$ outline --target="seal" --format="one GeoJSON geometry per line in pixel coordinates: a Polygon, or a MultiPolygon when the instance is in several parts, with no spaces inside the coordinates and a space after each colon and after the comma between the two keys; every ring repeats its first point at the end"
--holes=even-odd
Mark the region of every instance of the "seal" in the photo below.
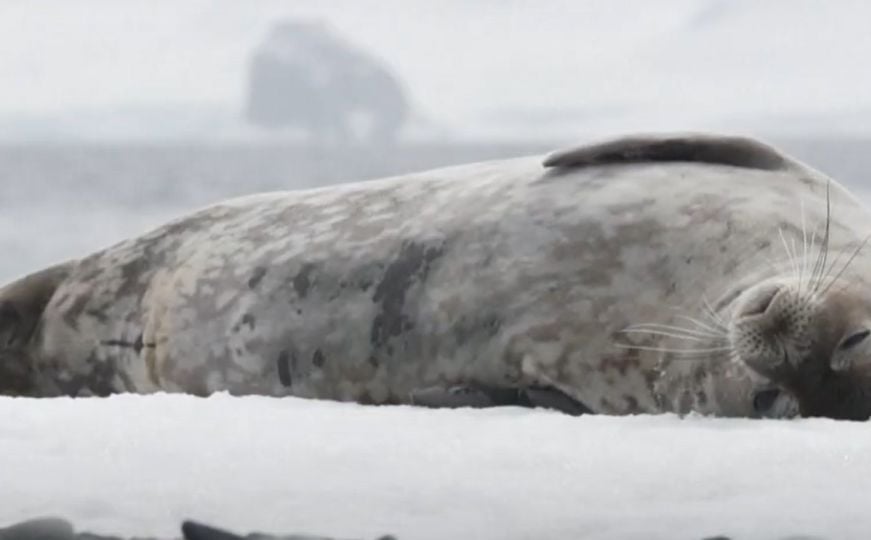
{"type": "Polygon", "coordinates": [[[408,403],[439,407],[517,404],[607,414],[670,412],[752,417],[803,414],[843,417],[865,416],[870,407],[859,389],[848,403],[837,398],[843,386],[856,387],[867,334],[869,260],[861,249],[871,222],[861,203],[840,184],[772,147],[750,138],[678,133],[623,137],[540,156],[472,164],[385,179],[306,190],[260,194],[221,202],[93,254],[27,276],[0,289],[0,392],[37,396],[167,392],[248,394],[318,398],[375,404],[408,403]]]}

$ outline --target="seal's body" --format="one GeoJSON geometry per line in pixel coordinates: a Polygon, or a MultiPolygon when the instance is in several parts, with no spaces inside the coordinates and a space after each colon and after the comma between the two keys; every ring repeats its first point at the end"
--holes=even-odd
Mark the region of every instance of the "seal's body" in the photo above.
{"type": "MultiPolygon", "coordinates": [[[[169,392],[285,395],[376,403],[408,403],[426,389],[479,388],[491,390],[549,389],[563,393],[587,410],[612,414],[670,411],[746,416],[785,414],[782,399],[756,400],[772,383],[724,344],[733,312],[754,284],[783,274],[788,248],[816,233],[829,217],[830,249],[860,241],[871,228],[871,219],[849,193],[820,174],[753,140],[712,136],[680,135],[621,139],[552,155],[544,169],[539,157],[476,164],[375,181],[310,190],[264,194],[223,202],[87,257],[23,278],[0,291],[0,337],[6,345],[0,364],[0,388],[27,395],[102,395],[118,392],[169,392]]],[[[852,268],[870,268],[860,253],[852,268]]]]}

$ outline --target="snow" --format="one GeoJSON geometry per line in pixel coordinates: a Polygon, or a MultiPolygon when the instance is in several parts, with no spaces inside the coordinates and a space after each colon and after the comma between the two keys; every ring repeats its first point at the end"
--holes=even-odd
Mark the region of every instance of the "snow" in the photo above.
{"type": "Polygon", "coordinates": [[[814,419],[771,421],[670,416],[572,417],[549,411],[513,408],[432,410],[400,406],[378,407],[320,401],[217,395],[206,399],[180,395],[120,396],[102,399],[0,399],[0,525],[49,513],[72,519],[78,528],[104,533],[175,536],[179,521],[189,517],[241,531],[260,530],[367,538],[389,532],[404,540],[458,538],[495,539],[603,538],[696,539],[726,533],[736,539],[778,538],[793,534],[816,534],[833,538],[864,538],[871,520],[866,496],[871,488],[871,430],[867,424],[814,419]]]}

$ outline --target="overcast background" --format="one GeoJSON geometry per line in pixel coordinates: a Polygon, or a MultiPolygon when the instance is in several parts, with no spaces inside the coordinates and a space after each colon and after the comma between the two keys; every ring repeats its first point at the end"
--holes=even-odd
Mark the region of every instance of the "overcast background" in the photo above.
{"type": "Polygon", "coordinates": [[[142,0],[0,0],[0,247],[7,256],[0,265],[0,279],[7,279],[61,259],[83,255],[199,206],[237,194],[362,179],[463,162],[540,152],[605,134],[639,131],[701,129],[758,135],[779,144],[863,193],[869,164],[867,134],[871,121],[871,75],[866,65],[871,47],[871,5],[860,0],[430,0],[142,0]],[[283,20],[318,22],[348,48],[389,70],[408,102],[407,112],[393,144],[313,141],[298,129],[265,129],[246,118],[251,60],[276,23],[283,20]]]}
{"type": "MultiPolygon", "coordinates": [[[[244,98],[247,60],[274,21],[288,17],[324,20],[349,42],[381,58],[405,82],[419,117],[457,137],[480,135],[538,139],[554,135],[569,136],[580,131],[696,127],[865,134],[871,112],[871,76],[867,67],[871,38],[867,28],[871,8],[862,0],[606,0],[295,0],[181,0],[1,0],[0,9],[0,105],[6,137],[15,138],[13,117],[68,118],[71,123],[76,115],[97,114],[108,123],[141,110],[190,108],[223,118],[227,132],[192,131],[199,139],[233,135],[230,117],[237,116],[244,98]]],[[[108,128],[83,121],[70,129],[76,137],[90,138],[108,128]]],[[[155,135],[172,136],[171,126],[147,126],[155,135]]],[[[111,136],[131,136],[120,129],[111,136]]]]}

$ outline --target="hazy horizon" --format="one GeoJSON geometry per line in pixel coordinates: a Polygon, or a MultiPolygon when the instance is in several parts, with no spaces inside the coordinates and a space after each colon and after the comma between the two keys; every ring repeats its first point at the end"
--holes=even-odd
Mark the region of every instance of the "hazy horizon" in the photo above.
{"type": "MultiPolygon", "coordinates": [[[[18,2],[0,1],[0,48],[17,53],[0,55],[0,80],[16,82],[0,86],[0,118],[49,119],[71,135],[88,132],[92,123],[102,123],[107,137],[146,125],[155,109],[174,119],[175,111],[189,110],[192,135],[216,131],[208,126],[232,124],[242,106],[248,57],[275,21],[287,17],[323,20],[351,43],[380,58],[395,71],[407,87],[418,123],[456,135],[563,132],[581,127],[599,131],[700,128],[756,131],[866,133],[871,113],[871,78],[862,67],[871,43],[866,27],[871,5],[856,0],[822,3],[812,0],[684,0],[589,2],[555,0],[545,3],[519,0],[464,2],[315,0],[234,2],[227,0],[150,1],[101,0],[18,2]]],[[[14,138],[16,126],[7,124],[4,139],[14,138]]]]}

